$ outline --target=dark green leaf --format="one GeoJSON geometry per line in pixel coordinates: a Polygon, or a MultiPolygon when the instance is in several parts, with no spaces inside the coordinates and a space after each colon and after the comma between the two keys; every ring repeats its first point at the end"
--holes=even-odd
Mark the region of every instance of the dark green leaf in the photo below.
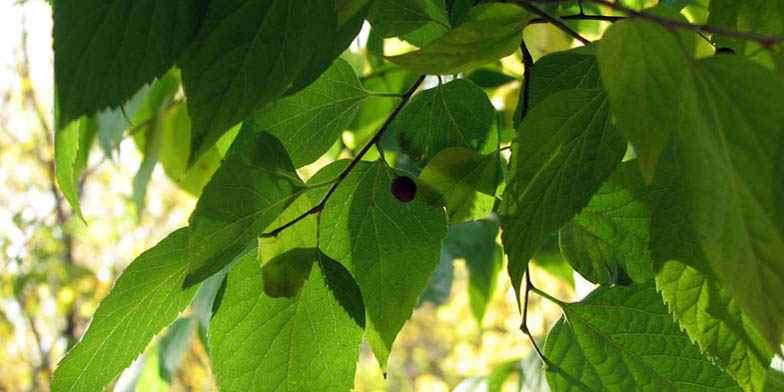
{"type": "MultiPolygon", "coordinates": [[[[721,0],[711,0],[709,7],[708,25],[735,31],[752,32],[758,34],[772,36],[784,34],[784,0],[749,0],[743,1],[721,0]]],[[[747,57],[769,68],[775,67],[779,74],[784,75],[784,43],[778,43],[767,48],[756,42],[748,40],[737,39],[719,35],[714,35],[712,39],[718,47],[730,47],[739,55],[747,57]]]]}
{"type": "Polygon", "coordinates": [[[781,157],[776,155],[784,130],[784,111],[780,110],[779,102],[784,102],[784,81],[775,74],[738,56],[719,56],[695,62],[690,88],[684,90],[682,118],[678,128],[678,149],[690,213],[690,219],[709,264],[743,311],[756,325],[772,350],[778,351],[784,329],[784,222],[777,220],[775,203],[771,188],[774,176],[774,165],[781,157]]]}
{"type": "Polygon", "coordinates": [[[335,29],[336,18],[333,1],[317,0],[284,0],[278,1],[258,0],[242,1],[211,1],[200,31],[191,49],[181,62],[184,89],[188,98],[188,111],[193,119],[190,163],[194,162],[216,142],[228,129],[246,118],[253,112],[283,94],[312,58],[323,37],[328,37],[335,29]]]}
{"type": "Polygon", "coordinates": [[[500,70],[480,68],[466,76],[466,78],[472,81],[480,87],[485,88],[495,88],[519,79],[501,72],[500,70]]]}
{"type": "Polygon", "coordinates": [[[446,218],[442,209],[430,207],[418,192],[414,200],[406,203],[396,200],[391,191],[391,180],[404,173],[394,171],[379,160],[374,163],[361,162],[355,167],[330,197],[321,213],[319,225],[319,246],[324,253],[344,265],[354,276],[362,293],[367,311],[366,337],[380,364],[384,366],[396,336],[413,311],[418,298],[439,261],[439,253],[441,242],[446,234],[446,218]]]}
{"type": "Polygon", "coordinates": [[[406,54],[386,58],[390,61],[411,71],[428,74],[451,74],[470,70],[512,54],[518,47],[522,39],[522,30],[528,21],[528,14],[521,8],[513,4],[493,3],[480,5],[471,9],[462,24],[420,49],[406,54]]]}
{"type": "Polygon", "coordinates": [[[450,224],[458,224],[463,222],[482,218],[490,214],[495,203],[495,195],[498,185],[502,179],[501,164],[499,154],[493,154],[484,156],[463,147],[450,147],[439,152],[425,167],[420,174],[421,190],[429,203],[440,206],[445,206],[447,210],[450,224]]]}
{"type": "Polygon", "coordinates": [[[210,355],[219,388],[229,391],[349,391],[352,387],[364,322],[363,317],[362,298],[357,287],[343,267],[322,255],[312,267],[300,293],[293,298],[272,298],[264,294],[262,272],[254,252],[249,252],[236,263],[229,273],[226,289],[221,305],[213,319],[210,328],[210,355]]]}
{"type": "Polygon", "coordinates": [[[678,120],[678,96],[689,70],[691,53],[688,53],[676,33],[660,25],[640,20],[618,21],[606,32],[598,47],[598,59],[603,83],[612,104],[612,111],[618,122],[618,127],[635,148],[646,183],[651,183],[661,153],[664,149],[678,120]]]}
{"type": "Polygon", "coordinates": [[[207,185],[190,218],[190,242],[192,246],[192,261],[186,285],[198,283],[220,270],[254,242],[257,238],[305,188],[295,171],[283,147],[277,139],[266,132],[256,133],[247,130],[239,135],[229,151],[223,163],[207,185]]]}
{"type": "Polygon", "coordinates": [[[519,294],[522,276],[529,260],[548,239],[586,205],[599,187],[612,173],[624,155],[626,144],[615,128],[610,124],[609,105],[605,94],[600,89],[570,89],[552,95],[530,111],[521,125],[517,138],[513,144],[509,178],[501,206],[504,250],[509,256],[509,272],[513,285],[519,294]]]}
{"type": "Polygon", "coordinates": [[[182,282],[187,274],[190,257],[188,245],[188,228],[182,228],[172,233],[165,239],[136,258],[118,279],[112,291],[100,304],[87,331],[80,341],[58,365],[52,381],[52,391],[99,391],[143,352],[148,343],[161,329],[170,324],[191,301],[196,293],[197,287],[182,289],[182,282]]]}
{"type": "Polygon", "coordinates": [[[360,106],[368,96],[348,63],[341,59],[337,59],[332,66],[311,85],[297,93],[266,106],[255,113],[252,118],[245,126],[258,130],[268,131],[279,139],[289,153],[296,168],[312,163],[327,151],[354,120],[360,106]]]}
{"type": "Polygon", "coordinates": [[[560,391],[740,391],[735,381],[704,357],[699,350],[673,320],[652,284],[607,288],[598,288],[581,302],[562,304],[564,315],[548,334],[545,346],[545,356],[551,361],[546,368],[548,383],[553,390],[560,391]]]}
{"type": "Polygon", "coordinates": [[[485,92],[473,83],[464,79],[457,79],[417,94],[401,112],[390,128],[390,132],[397,134],[401,150],[417,161],[426,161],[448,146],[460,146],[486,153],[498,149],[497,133],[494,126],[495,110],[485,92]]]}
{"type": "Polygon", "coordinates": [[[436,24],[446,31],[449,27],[443,0],[374,0],[371,6],[368,19],[375,31],[383,37],[390,37],[399,36],[416,31],[428,24],[436,24]]]}
{"type": "Polygon", "coordinates": [[[134,94],[143,85],[164,74],[189,46],[201,23],[207,4],[205,0],[156,1],[152,0],[118,0],[112,1],[86,0],[82,1],[60,1],[54,8],[54,29],[55,77],[60,115],[59,121],[67,123],[85,114],[90,115],[105,107],[117,107],[134,94]]]}
{"type": "Polygon", "coordinates": [[[629,279],[637,283],[643,283],[654,278],[654,266],[649,245],[651,217],[658,201],[666,189],[660,186],[647,187],[640,174],[638,162],[634,160],[622,163],[615,172],[594,195],[588,205],[569,223],[560,230],[560,244],[564,255],[577,272],[591,282],[606,285],[618,283],[629,283],[629,279]]]}

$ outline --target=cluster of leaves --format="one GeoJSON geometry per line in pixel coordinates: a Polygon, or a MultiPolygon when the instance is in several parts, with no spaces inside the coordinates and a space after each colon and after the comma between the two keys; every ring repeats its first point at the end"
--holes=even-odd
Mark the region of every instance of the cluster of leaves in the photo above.
{"type": "Polygon", "coordinates": [[[219,388],[226,390],[351,390],[360,341],[366,339],[383,369],[397,336],[445,254],[469,260],[474,313],[480,320],[506,253],[510,278],[524,309],[530,291],[561,305],[565,315],[549,332],[542,355],[551,390],[771,390],[783,376],[769,367],[784,332],[784,116],[783,2],[711,0],[706,25],[691,25],[678,11],[691,1],[674,1],[640,12],[607,1],[592,0],[588,11],[622,10],[598,42],[543,57],[527,67],[512,122],[492,105],[486,90],[517,81],[497,71],[497,62],[521,49],[524,59],[531,59],[521,33],[532,22],[549,22],[583,43],[589,42],[556,16],[588,19],[582,4],[448,0],[62,1],[54,3],[57,176],[63,193],[79,212],[75,183],[100,122],[95,119],[110,107],[132,117],[130,131],[145,157],[137,180],[139,203],[153,167],[160,162],[167,174],[199,198],[187,226],[174,232],[131,263],[97,311],[85,336],[57,367],[52,386],[55,391],[100,390],[145,349],[149,341],[195,300],[219,388]],[[529,262],[555,234],[572,268],[600,287],[579,303],[565,303],[523,281],[529,262]],[[372,27],[361,81],[351,63],[340,57],[367,19],[372,27]],[[392,184],[399,176],[414,177],[418,190],[411,201],[391,192],[392,184]],[[419,48],[393,57],[384,54],[383,39],[395,36],[419,48]],[[451,81],[417,92],[426,75],[452,75],[451,81]],[[305,181],[297,170],[324,158],[331,162],[305,181]],[[732,47],[736,55],[713,55],[713,44],[732,47]]]}

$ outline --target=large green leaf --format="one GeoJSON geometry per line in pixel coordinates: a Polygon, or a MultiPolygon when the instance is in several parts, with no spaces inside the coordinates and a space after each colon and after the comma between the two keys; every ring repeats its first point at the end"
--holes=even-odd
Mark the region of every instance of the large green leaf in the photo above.
{"type": "Polygon", "coordinates": [[[598,47],[598,61],[603,83],[612,104],[612,111],[618,122],[618,127],[633,145],[638,156],[641,169],[647,183],[651,182],[661,153],[664,149],[678,120],[678,97],[690,66],[690,55],[676,33],[660,25],[640,20],[618,21],[606,32],[598,47]]]}
{"type": "Polygon", "coordinates": [[[198,283],[221,269],[252,244],[267,226],[299,195],[304,191],[305,187],[297,175],[283,147],[276,138],[265,132],[256,133],[246,130],[238,135],[221,166],[207,185],[190,218],[190,241],[193,257],[186,285],[198,283]]]}
{"type": "Polygon", "coordinates": [[[643,181],[637,162],[633,160],[622,163],[615,172],[594,195],[590,202],[572,221],[562,228],[559,234],[561,250],[574,269],[591,282],[607,285],[617,283],[628,283],[629,279],[637,283],[643,283],[654,278],[654,266],[649,245],[651,216],[658,200],[666,189],[660,186],[647,187],[643,181]]]}
{"type": "Polygon", "coordinates": [[[211,321],[209,339],[211,362],[215,371],[217,384],[224,391],[348,391],[352,389],[364,321],[362,298],[356,285],[342,266],[317,252],[301,292],[293,298],[271,298],[264,293],[262,271],[256,259],[256,252],[250,252],[238,261],[229,272],[226,288],[221,305],[211,321]]]}
{"type": "Polygon", "coordinates": [[[468,222],[450,227],[443,245],[453,257],[465,259],[469,274],[468,290],[472,313],[477,322],[481,325],[486,309],[496,289],[498,276],[503,264],[503,251],[496,241],[499,229],[499,223],[497,218],[468,222]]]}
{"type": "Polygon", "coordinates": [[[478,67],[514,53],[522,39],[522,29],[527,25],[528,15],[522,8],[512,4],[493,3],[480,5],[471,9],[462,24],[418,50],[397,56],[385,57],[390,61],[411,71],[428,74],[449,74],[467,71],[478,67]]]}
{"type": "Polygon", "coordinates": [[[343,131],[349,127],[356,115],[360,106],[368,96],[348,63],[341,59],[337,59],[330,68],[311,85],[297,93],[266,106],[256,112],[246,125],[258,130],[265,130],[276,136],[287,150],[295,166],[300,167],[313,162],[328,150],[340,136],[343,131]]]}
{"type": "Polygon", "coordinates": [[[171,1],[149,0],[85,0],[81,1],[59,1],[54,7],[54,61],[60,119],[64,124],[76,119],[81,115],[91,115],[105,107],[117,107],[130,97],[144,84],[165,73],[190,45],[201,23],[207,4],[206,0],[183,0],[171,1]]]}
{"type": "Polygon", "coordinates": [[[740,57],[720,56],[695,62],[690,87],[684,90],[684,106],[677,134],[679,154],[690,211],[690,219],[709,264],[743,311],[755,324],[772,349],[778,351],[784,330],[784,222],[778,221],[773,193],[774,163],[782,158],[776,154],[784,131],[784,111],[780,110],[780,103],[784,101],[784,81],[774,73],[740,57]]]}
{"type": "Polygon", "coordinates": [[[200,31],[192,48],[181,61],[183,84],[188,100],[188,111],[193,119],[190,162],[195,162],[223,133],[258,109],[283,94],[310,60],[323,39],[333,32],[336,19],[333,1],[317,0],[233,0],[211,2],[200,31]]]}
{"type": "Polygon", "coordinates": [[[446,147],[461,146],[483,152],[495,151],[498,147],[497,134],[494,128],[495,109],[484,91],[473,83],[464,79],[457,79],[422,92],[416,95],[390,126],[390,133],[397,133],[398,143],[403,151],[417,161],[426,161],[446,147]]]}
{"type": "Polygon", "coordinates": [[[740,391],[734,380],[703,356],[698,348],[673,320],[652,284],[607,288],[598,288],[581,302],[562,304],[564,315],[550,331],[545,344],[545,355],[550,362],[546,368],[548,384],[554,391],[740,391]]]}
{"type": "Polygon", "coordinates": [[[165,327],[175,320],[178,314],[188,306],[196,293],[197,287],[182,289],[182,282],[187,273],[190,261],[187,228],[182,228],[172,233],[165,239],[136,258],[120,276],[111,292],[100,304],[87,331],[80,341],[59,364],[54,374],[51,387],[53,391],[99,391],[143,352],[150,340],[165,327]]]}
{"type": "Polygon", "coordinates": [[[501,164],[499,154],[481,155],[471,150],[461,147],[450,147],[439,152],[425,167],[420,174],[419,179],[422,185],[422,192],[429,203],[446,207],[450,224],[458,224],[463,222],[482,218],[491,213],[496,200],[495,195],[498,186],[502,179],[501,164]]]}
{"type": "Polygon", "coordinates": [[[761,391],[765,382],[765,376],[772,354],[748,318],[742,314],[740,308],[710,267],[701,248],[692,224],[689,220],[689,202],[684,191],[681,177],[674,171],[663,172],[663,165],[657,172],[657,183],[662,175],[670,177],[671,186],[664,193],[651,218],[651,244],[653,257],[660,266],[656,278],[657,287],[674,318],[703,352],[707,356],[733,376],[746,391],[761,391]]]}
{"type": "Polygon", "coordinates": [[[586,205],[599,187],[612,173],[624,155],[626,143],[615,128],[610,124],[609,105],[606,95],[599,89],[569,89],[552,95],[531,110],[523,122],[513,146],[508,183],[504,192],[501,213],[504,249],[509,256],[509,272],[514,288],[519,292],[522,276],[529,260],[548,239],[586,205]]]}
{"type": "Polygon", "coordinates": [[[321,213],[319,225],[319,246],[324,253],[344,265],[354,276],[362,293],[367,311],[367,323],[366,338],[383,368],[395,337],[411,314],[423,289],[439,261],[441,242],[446,234],[446,218],[442,209],[429,206],[418,192],[414,200],[407,203],[397,200],[391,192],[391,181],[403,173],[395,171],[380,160],[373,163],[360,162],[333,193],[321,213]]]}
{"type": "Polygon", "coordinates": [[[415,31],[429,24],[434,24],[445,31],[449,29],[449,23],[443,0],[374,0],[371,6],[368,19],[376,33],[384,37],[401,36],[415,31]]]}

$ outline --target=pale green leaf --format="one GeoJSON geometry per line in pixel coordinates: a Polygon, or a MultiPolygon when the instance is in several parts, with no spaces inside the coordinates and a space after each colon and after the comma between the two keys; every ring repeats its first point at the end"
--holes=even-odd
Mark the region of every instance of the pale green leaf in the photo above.
{"type": "Polygon", "coordinates": [[[673,320],[652,284],[606,288],[600,287],[579,303],[562,303],[564,315],[550,331],[545,344],[545,355],[550,362],[546,367],[547,379],[551,389],[561,391],[741,391],[734,380],[703,356],[698,348],[673,320]]]}
{"type": "Polygon", "coordinates": [[[169,328],[166,334],[162,336],[158,344],[157,350],[159,363],[159,373],[161,378],[168,383],[172,384],[175,373],[176,373],[185,352],[190,346],[196,324],[196,320],[192,318],[179,318],[169,328]]]}
{"type": "Polygon", "coordinates": [[[186,285],[197,283],[217,272],[255,242],[257,238],[305,188],[295,171],[283,147],[275,137],[265,132],[256,133],[246,130],[237,136],[222,165],[210,180],[190,217],[190,243],[192,247],[192,261],[186,285]]]}
{"type": "Polygon", "coordinates": [[[642,20],[616,22],[604,35],[598,46],[597,55],[603,84],[612,104],[612,111],[617,120],[617,125],[634,147],[646,183],[651,183],[659,159],[678,121],[679,94],[690,67],[690,55],[676,33],[660,25],[642,20]]]}
{"type": "Polygon", "coordinates": [[[495,192],[502,177],[500,157],[496,154],[483,156],[471,150],[461,147],[450,147],[439,152],[425,167],[420,174],[419,179],[422,192],[429,203],[446,207],[450,224],[458,224],[463,222],[482,218],[491,213],[495,202],[495,192]]]}
{"type": "Polygon", "coordinates": [[[529,260],[546,241],[588,203],[596,190],[612,173],[624,155],[626,144],[618,132],[610,123],[609,104],[605,94],[600,89],[569,89],[552,95],[531,110],[524,120],[513,144],[509,178],[503,197],[501,212],[504,250],[509,256],[509,272],[513,285],[519,294],[522,276],[529,260]]]}
{"type": "Polygon", "coordinates": [[[188,306],[196,293],[197,287],[182,289],[182,283],[187,273],[190,262],[188,243],[188,228],[182,228],[172,233],[165,239],[136,258],[117,280],[113,289],[99,306],[87,331],[78,344],[72,348],[58,366],[52,380],[52,391],[99,391],[141,354],[151,339],[166,326],[173,322],[179,313],[188,306]]]}
{"type": "Polygon", "coordinates": [[[498,137],[494,126],[495,110],[485,92],[473,83],[464,79],[457,79],[450,82],[421,92],[413,97],[390,126],[390,133],[396,133],[401,150],[417,161],[427,161],[446,147],[461,146],[481,152],[495,151],[498,147],[498,137]]]}
{"type": "Polygon", "coordinates": [[[441,242],[446,234],[446,219],[443,209],[429,206],[418,191],[414,200],[407,203],[397,200],[391,192],[391,181],[403,173],[395,171],[379,160],[374,163],[359,162],[331,196],[321,213],[319,225],[319,246],[324,253],[344,265],[354,276],[362,293],[367,313],[366,337],[380,364],[384,366],[396,336],[413,311],[418,298],[439,261],[441,242]]]}
{"type": "Polygon", "coordinates": [[[695,62],[690,88],[684,90],[684,106],[677,134],[679,155],[690,212],[689,216],[702,249],[709,264],[741,309],[755,324],[772,350],[778,351],[784,330],[784,223],[778,220],[773,193],[774,163],[782,157],[776,155],[784,130],[784,111],[780,110],[780,102],[784,102],[784,81],[774,73],[740,57],[732,56],[719,56],[695,62]]]}
{"type": "Polygon", "coordinates": [[[657,185],[648,188],[643,181],[637,161],[633,160],[622,163],[611,176],[594,195],[588,205],[569,223],[560,230],[559,235],[560,246],[564,255],[577,272],[591,282],[604,285],[633,282],[640,283],[646,282],[654,278],[654,266],[649,245],[651,217],[658,201],[666,189],[657,185]]]}
{"type": "Polygon", "coordinates": [[[329,69],[325,72],[312,84],[299,92],[264,107],[255,113],[245,125],[254,129],[267,131],[279,139],[288,152],[295,166],[299,167],[312,163],[328,150],[353,121],[361,105],[368,96],[348,63],[338,58],[329,69]]]}
{"type": "Polygon", "coordinates": [[[94,135],[97,125],[94,119],[83,116],[61,128],[56,129],[54,137],[55,172],[59,188],[77,215],[84,221],[80,205],[80,198],[78,192],[78,176],[86,163],[89,150],[80,149],[80,140],[84,140],[90,132],[94,135]]]}
{"type": "Polygon", "coordinates": [[[343,267],[322,255],[315,258],[301,292],[293,298],[272,298],[264,294],[262,273],[255,252],[250,252],[237,261],[229,273],[225,292],[220,307],[212,319],[209,336],[210,356],[218,386],[225,391],[348,391],[352,389],[364,321],[362,298],[357,287],[343,267]]]}
{"type": "Polygon", "coordinates": [[[106,1],[97,0],[58,2],[54,7],[54,62],[60,120],[66,123],[83,115],[91,115],[103,108],[119,106],[145,84],[164,74],[190,45],[202,21],[207,2],[202,0],[153,1],[123,0],[106,1]]]}
{"type": "Polygon", "coordinates": [[[493,3],[480,5],[472,8],[461,24],[444,35],[418,50],[397,56],[385,57],[390,61],[406,69],[416,72],[428,74],[449,74],[467,71],[507,56],[517,50],[522,39],[522,31],[528,20],[528,14],[521,8],[513,4],[493,3]]]}
{"type": "Polygon", "coordinates": [[[193,120],[191,135],[191,164],[214,144],[221,135],[255,111],[283,94],[308,63],[324,37],[328,37],[335,29],[336,18],[333,1],[317,0],[251,0],[239,2],[219,1],[211,2],[193,47],[180,62],[185,92],[188,99],[188,111],[193,120]]]}

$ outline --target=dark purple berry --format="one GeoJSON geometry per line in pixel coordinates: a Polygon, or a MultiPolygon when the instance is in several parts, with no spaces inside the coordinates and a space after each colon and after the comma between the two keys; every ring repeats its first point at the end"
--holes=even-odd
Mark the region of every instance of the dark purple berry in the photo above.
{"type": "Polygon", "coordinates": [[[719,47],[718,49],[717,47],[715,54],[718,55],[735,55],[736,53],[733,48],[727,47],[719,47]]]}
{"type": "Polygon", "coordinates": [[[404,176],[398,176],[391,182],[391,191],[394,196],[398,200],[402,202],[409,202],[413,200],[416,194],[417,187],[415,182],[410,177],[404,176]]]}

